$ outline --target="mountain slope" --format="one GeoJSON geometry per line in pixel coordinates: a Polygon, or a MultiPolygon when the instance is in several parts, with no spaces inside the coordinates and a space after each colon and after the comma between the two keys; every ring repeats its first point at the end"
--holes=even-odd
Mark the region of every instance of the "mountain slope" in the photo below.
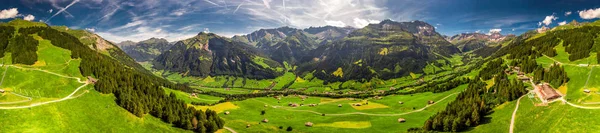
{"type": "Polygon", "coordinates": [[[274,78],[281,75],[283,71],[283,67],[278,63],[269,58],[253,47],[218,36],[211,33],[201,33],[196,36],[176,43],[167,51],[157,57],[153,62],[154,68],[161,70],[167,70],[173,72],[177,72],[186,75],[204,77],[208,76],[225,75],[237,76],[244,77],[261,79],[266,78],[274,78]]]}
{"type": "Polygon", "coordinates": [[[459,50],[447,41],[428,24],[420,21],[406,22],[394,22],[389,20],[385,20],[378,24],[371,24],[364,28],[356,30],[343,39],[335,42],[329,45],[324,45],[313,51],[312,52],[313,58],[305,58],[306,63],[299,67],[299,73],[314,72],[314,75],[322,79],[333,81],[343,81],[352,79],[361,80],[368,80],[375,77],[386,79],[407,75],[412,72],[415,73],[421,73],[427,64],[442,65],[446,63],[439,63],[435,60],[444,59],[439,56],[448,56],[459,52],[459,50]]]}
{"type": "Polygon", "coordinates": [[[458,34],[451,37],[447,37],[447,40],[454,44],[455,45],[463,52],[467,52],[481,48],[482,48],[489,45],[500,42],[506,39],[506,38],[510,38],[514,37],[514,35],[510,35],[506,36],[502,35],[499,33],[494,33],[487,35],[488,34],[476,33],[460,33],[462,34],[458,34]]]}
{"type": "Polygon", "coordinates": [[[246,35],[240,36],[234,36],[231,40],[247,43],[264,51],[268,56],[281,63],[286,62],[293,65],[298,64],[300,60],[308,55],[309,51],[313,50],[320,46],[342,38],[355,29],[350,27],[340,28],[342,27],[327,26],[322,27],[312,27],[305,29],[299,29],[284,27],[273,29],[262,29],[246,35]]]}
{"type": "Polygon", "coordinates": [[[150,38],[150,39],[142,41],[136,43],[136,42],[127,41],[117,44],[123,51],[133,58],[138,62],[152,61],[155,58],[163,52],[167,50],[172,46],[166,39],[150,38]]]}

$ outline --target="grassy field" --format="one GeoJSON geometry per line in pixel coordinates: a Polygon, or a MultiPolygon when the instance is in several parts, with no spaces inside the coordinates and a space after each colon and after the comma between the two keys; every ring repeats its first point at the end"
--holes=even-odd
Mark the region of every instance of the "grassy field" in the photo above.
{"type": "Polygon", "coordinates": [[[133,115],[121,107],[116,105],[114,96],[101,94],[95,91],[90,86],[85,89],[91,89],[90,93],[85,94],[80,97],[61,102],[24,109],[6,110],[0,110],[3,117],[0,117],[0,125],[2,125],[0,132],[6,133],[17,132],[187,132],[164,123],[159,119],[147,115],[143,118],[139,118],[133,115]]]}
{"type": "Polygon", "coordinates": [[[211,110],[217,110],[223,118],[227,120],[226,126],[233,128],[238,132],[284,132],[286,127],[291,126],[296,132],[381,132],[398,131],[402,132],[412,127],[420,127],[427,118],[438,111],[444,108],[447,103],[456,97],[456,92],[462,91],[467,85],[463,85],[453,90],[441,93],[423,93],[411,95],[395,95],[383,97],[382,99],[336,99],[316,97],[308,97],[304,101],[298,96],[291,95],[282,97],[281,102],[274,98],[267,97],[248,99],[243,101],[229,102],[220,104],[213,106],[195,106],[201,109],[211,108],[211,110]],[[414,111],[427,106],[427,100],[433,100],[439,103],[429,107],[422,111],[414,111]],[[288,103],[304,104],[304,106],[296,107],[288,107],[288,103]],[[314,123],[314,127],[308,127],[304,126],[305,121],[314,123]],[[363,103],[360,109],[353,107],[352,103],[363,103]],[[404,123],[397,123],[398,118],[403,118],[408,121],[404,123]],[[262,119],[268,119],[269,123],[262,123],[262,119]],[[319,104],[314,107],[309,107],[308,104],[319,104]],[[230,115],[224,115],[223,111],[229,111],[230,115]],[[261,115],[261,110],[265,110],[265,114],[261,115]],[[446,97],[445,101],[438,101],[446,97]],[[363,105],[368,101],[368,105],[363,105]],[[338,107],[339,103],[343,107],[338,107]],[[356,113],[366,113],[364,114],[354,114],[356,113]],[[280,125],[284,129],[279,129],[280,125]],[[251,127],[246,128],[247,124],[251,127]]]}
{"type": "Polygon", "coordinates": [[[200,94],[196,94],[196,97],[193,97],[188,93],[177,90],[167,89],[169,88],[163,88],[166,94],[170,94],[171,93],[175,94],[177,98],[183,100],[184,102],[190,104],[188,103],[195,102],[206,103],[210,104],[218,102],[218,101],[223,99],[223,98],[206,95],[200,94]]]}

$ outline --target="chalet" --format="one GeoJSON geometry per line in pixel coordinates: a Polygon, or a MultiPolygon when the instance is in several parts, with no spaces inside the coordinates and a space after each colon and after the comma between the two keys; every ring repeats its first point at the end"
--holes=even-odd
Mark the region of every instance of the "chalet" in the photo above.
{"type": "Polygon", "coordinates": [[[289,103],[288,106],[293,107],[298,107],[298,104],[294,103],[289,103]]]}
{"type": "Polygon", "coordinates": [[[356,103],[356,104],[353,105],[355,106],[361,106],[361,104],[360,103],[356,103]]]}
{"type": "Polygon", "coordinates": [[[338,107],[342,107],[342,104],[338,104],[338,107]]]}
{"type": "Polygon", "coordinates": [[[430,101],[429,99],[428,104],[434,104],[435,102],[431,100],[430,101]]]}
{"type": "Polygon", "coordinates": [[[90,76],[87,76],[88,80],[88,82],[93,84],[97,83],[98,80],[90,76]]]}
{"type": "Polygon", "coordinates": [[[313,125],[313,123],[311,122],[307,122],[306,121],[305,126],[310,127],[314,126],[313,125]]]}
{"type": "Polygon", "coordinates": [[[521,68],[519,67],[515,67],[517,66],[513,67],[514,72],[515,71],[519,71],[520,73],[521,68]]]}
{"type": "Polygon", "coordinates": [[[524,76],[526,74],[523,72],[518,72],[517,75],[520,76],[524,76]]]}
{"type": "Polygon", "coordinates": [[[269,122],[269,120],[265,118],[265,119],[262,120],[262,122],[267,123],[269,122]]]}
{"type": "Polygon", "coordinates": [[[197,94],[196,93],[192,93],[191,92],[190,97],[197,97],[197,94]]]}
{"type": "Polygon", "coordinates": [[[518,80],[524,81],[522,82],[526,82],[530,81],[530,78],[526,76],[520,76],[519,75],[518,80]]]}
{"type": "Polygon", "coordinates": [[[538,92],[543,99],[548,101],[556,99],[561,97],[561,95],[556,92],[548,83],[542,83],[544,84],[539,84],[536,88],[537,94],[538,92]]]}
{"type": "Polygon", "coordinates": [[[231,113],[228,111],[227,111],[223,114],[228,115],[231,113]]]}
{"type": "Polygon", "coordinates": [[[5,90],[1,89],[0,88],[0,93],[5,93],[5,90]]]}
{"type": "MultiPolygon", "coordinates": [[[[585,93],[589,93],[592,92],[588,89],[585,89],[584,91],[585,93]]],[[[3,92],[1,89],[0,91],[3,92]]]]}

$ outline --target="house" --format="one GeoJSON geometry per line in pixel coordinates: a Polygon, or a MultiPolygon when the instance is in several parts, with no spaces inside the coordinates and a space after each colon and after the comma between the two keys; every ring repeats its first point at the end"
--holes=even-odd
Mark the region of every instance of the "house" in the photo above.
{"type": "Polygon", "coordinates": [[[519,75],[518,80],[524,81],[522,82],[526,82],[530,81],[530,78],[525,76],[520,76],[519,75]]]}
{"type": "Polygon", "coordinates": [[[338,107],[342,107],[342,104],[338,104],[338,107]]]}
{"type": "Polygon", "coordinates": [[[228,111],[227,111],[223,114],[228,115],[231,113],[228,111]]]}
{"type": "Polygon", "coordinates": [[[544,84],[540,84],[535,88],[538,90],[536,90],[544,100],[550,101],[561,97],[561,95],[556,92],[548,83],[542,83],[544,84]]]}
{"type": "Polygon", "coordinates": [[[197,94],[195,93],[191,93],[191,95],[189,96],[193,97],[197,97],[197,94]]]}
{"type": "MultiPolygon", "coordinates": [[[[585,89],[584,92],[586,93],[590,93],[591,91],[589,89],[585,89]]],[[[1,91],[3,92],[4,91],[0,90],[1,91]]]]}
{"type": "Polygon", "coordinates": [[[403,118],[399,118],[398,121],[399,123],[403,123],[407,121],[403,118]]]}
{"type": "Polygon", "coordinates": [[[314,126],[313,125],[313,123],[311,122],[307,122],[306,121],[305,126],[310,127],[314,126]]]}
{"type": "Polygon", "coordinates": [[[267,123],[269,122],[269,120],[265,118],[265,119],[262,120],[262,122],[267,123]]]}
{"type": "Polygon", "coordinates": [[[523,72],[518,72],[517,75],[520,76],[524,76],[526,74],[523,72]]]}
{"type": "Polygon", "coordinates": [[[434,104],[435,102],[431,100],[430,101],[429,99],[428,104],[434,104]]]}
{"type": "Polygon", "coordinates": [[[1,89],[0,88],[0,93],[5,93],[5,90],[1,89]]]}
{"type": "Polygon", "coordinates": [[[88,80],[89,83],[93,83],[93,84],[97,83],[98,80],[90,76],[87,76],[88,80]]]}

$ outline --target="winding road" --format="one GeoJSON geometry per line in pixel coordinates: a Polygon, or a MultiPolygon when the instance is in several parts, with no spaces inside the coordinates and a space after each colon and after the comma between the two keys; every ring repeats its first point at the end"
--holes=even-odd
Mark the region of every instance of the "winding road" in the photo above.
{"type": "MultiPolygon", "coordinates": [[[[21,106],[4,107],[0,107],[0,109],[18,109],[29,108],[42,105],[58,102],[64,101],[65,100],[72,99],[74,94],[75,94],[81,89],[88,85],[89,85],[89,83],[81,80],[81,78],[77,77],[75,77],[67,76],[52,72],[49,71],[36,68],[28,68],[12,65],[5,65],[7,66],[6,68],[10,67],[19,68],[17,69],[32,70],[39,71],[47,73],[61,77],[66,78],[76,79],[78,83],[82,83],[84,84],[80,86],[72,92],[72,93],[65,97],[60,99],[48,101],[37,103],[33,103],[29,105],[21,106]]],[[[31,101],[31,98],[30,97],[26,97],[29,98],[31,101]]],[[[14,94],[18,95],[19,94],[13,93],[14,94]]],[[[25,97],[25,96],[20,95],[20,96],[25,97]]]]}

